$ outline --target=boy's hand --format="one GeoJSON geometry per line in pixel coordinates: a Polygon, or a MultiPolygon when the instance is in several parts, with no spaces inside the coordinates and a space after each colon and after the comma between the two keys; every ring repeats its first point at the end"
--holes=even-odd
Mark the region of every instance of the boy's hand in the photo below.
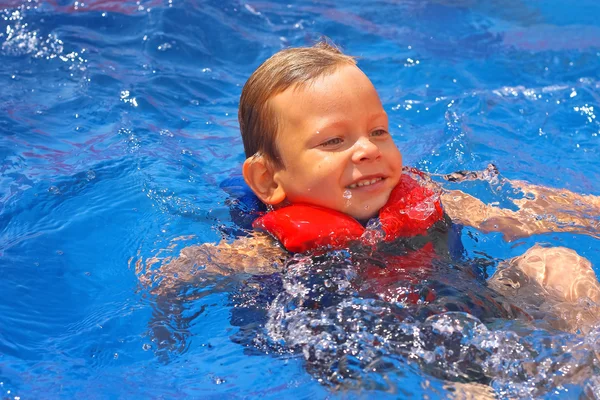
{"type": "Polygon", "coordinates": [[[578,254],[573,250],[562,247],[555,247],[547,248],[536,245],[528,250],[524,254],[501,263],[495,273],[488,281],[488,285],[533,315],[540,314],[539,318],[548,321],[554,328],[569,331],[579,331],[587,332],[600,321],[600,285],[592,268],[590,261],[578,254]]]}
{"type": "Polygon", "coordinates": [[[589,195],[580,195],[566,190],[554,189],[530,184],[520,181],[512,181],[513,186],[524,192],[528,196],[512,201],[520,208],[516,211],[496,207],[486,204],[470,195],[456,190],[446,192],[442,194],[442,201],[446,212],[453,220],[464,225],[472,226],[485,232],[498,231],[503,233],[506,240],[511,241],[521,237],[550,232],[570,232],[586,234],[600,239],[600,221],[598,217],[600,213],[600,197],[589,195]]]}
{"type": "Polygon", "coordinates": [[[600,197],[592,195],[580,195],[564,189],[557,189],[535,185],[522,181],[510,181],[513,187],[522,191],[527,196],[513,201],[520,209],[529,211],[534,214],[541,215],[555,215],[560,221],[571,222],[579,225],[592,227],[597,230],[600,226],[600,221],[596,220],[600,214],[600,197]]]}

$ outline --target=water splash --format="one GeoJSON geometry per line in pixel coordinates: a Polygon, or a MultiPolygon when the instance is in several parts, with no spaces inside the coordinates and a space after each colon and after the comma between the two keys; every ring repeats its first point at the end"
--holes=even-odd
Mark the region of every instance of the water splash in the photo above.
{"type": "Polygon", "coordinates": [[[336,252],[322,257],[296,257],[290,261],[282,277],[283,285],[269,306],[265,329],[253,343],[267,352],[295,353],[304,359],[308,371],[321,383],[338,387],[390,391],[399,390],[408,364],[414,364],[424,374],[452,381],[489,384],[499,397],[518,398],[536,397],[549,393],[565,392],[568,385],[584,383],[586,392],[594,393],[599,387],[596,376],[600,371],[600,326],[585,336],[541,330],[524,319],[507,318],[504,306],[496,304],[490,291],[471,277],[444,267],[429,271],[429,283],[409,272],[392,283],[410,294],[412,288],[427,286],[439,294],[447,294],[432,302],[386,301],[366,293],[360,279],[366,267],[378,261],[344,252],[336,252]],[[467,312],[447,310],[464,305],[473,307],[473,301],[484,302],[484,312],[478,311],[479,317],[467,312]]]}
{"type": "Polygon", "coordinates": [[[32,30],[29,24],[24,21],[28,11],[37,9],[38,5],[38,1],[28,1],[21,5],[15,9],[5,9],[0,13],[0,17],[7,23],[4,34],[0,32],[0,39],[4,39],[1,46],[2,54],[12,56],[19,56],[31,54],[35,58],[43,58],[50,59],[55,58],[61,55],[63,51],[63,42],[54,34],[49,34],[44,37],[40,35],[38,30],[32,30]]]}
{"type": "Polygon", "coordinates": [[[481,180],[489,183],[492,185],[497,185],[499,182],[499,172],[496,166],[490,163],[484,170],[478,171],[458,171],[448,174],[443,175],[431,174],[436,176],[442,176],[442,178],[450,182],[460,182],[477,180],[481,180]]]}
{"type": "Polygon", "coordinates": [[[442,192],[442,187],[433,181],[430,176],[420,173],[409,168],[405,168],[403,173],[407,174],[413,179],[418,182],[420,186],[427,188],[431,191],[431,195],[424,199],[416,206],[400,211],[402,213],[406,213],[412,220],[426,220],[437,211],[436,204],[439,203],[442,192]]]}

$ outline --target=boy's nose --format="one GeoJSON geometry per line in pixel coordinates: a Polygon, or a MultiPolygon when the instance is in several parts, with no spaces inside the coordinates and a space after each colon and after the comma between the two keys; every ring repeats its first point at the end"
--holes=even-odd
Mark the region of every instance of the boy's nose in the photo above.
{"type": "Polygon", "coordinates": [[[369,138],[362,137],[357,140],[354,146],[354,150],[352,156],[353,162],[358,163],[368,161],[372,161],[378,159],[381,155],[380,151],[378,146],[372,142],[369,138]]]}

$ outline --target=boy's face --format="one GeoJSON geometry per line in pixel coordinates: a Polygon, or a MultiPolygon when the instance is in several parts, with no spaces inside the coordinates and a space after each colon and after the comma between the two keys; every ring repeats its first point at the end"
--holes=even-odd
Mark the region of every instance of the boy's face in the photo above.
{"type": "Polygon", "coordinates": [[[270,103],[278,118],[277,146],[285,168],[275,170],[273,177],[285,194],[286,200],[293,204],[301,202],[322,206],[343,212],[359,220],[365,220],[376,215],[385,204],[392,190],[399,181],[402,168],[402,156],[389,134],[388,119],[375,88],[363,72],[354,65],[342,65],[332,74],[321,77],[301,87],[292,87],[273,97],[270,103]]]}

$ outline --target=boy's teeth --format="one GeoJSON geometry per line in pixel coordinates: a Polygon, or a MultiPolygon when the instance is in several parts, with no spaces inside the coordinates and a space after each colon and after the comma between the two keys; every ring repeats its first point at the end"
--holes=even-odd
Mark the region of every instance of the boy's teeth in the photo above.
{"type": "Polygon", "coordinates": [[[353,189],[357,187],[367,186],[375,183],[383,179],[383,178],[379,177],[381,178],[375,178],[370,180],[366,180],[360,181],[356,183],[349,185],[349,189],[353,189]]]}

